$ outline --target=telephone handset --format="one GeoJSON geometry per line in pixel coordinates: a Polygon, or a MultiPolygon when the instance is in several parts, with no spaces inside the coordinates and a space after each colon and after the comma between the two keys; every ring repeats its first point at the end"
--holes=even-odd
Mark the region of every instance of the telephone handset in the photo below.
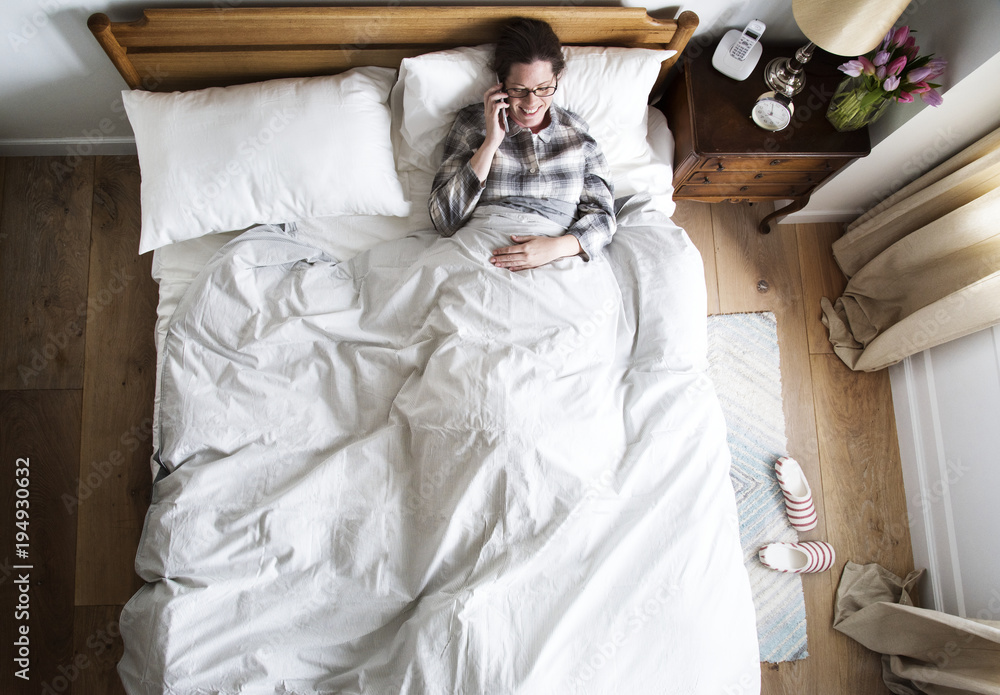
{"type": "Polygon", "coordinates": [[[759,20],[752,20],[747,26],[730,50],[730,56],[739,61],[743,61],[747,58],[750,51],[757,43],[765,28],[764,23],[759,20]]]}
{"type": "MultiPolygon", "coordinates": [[[[505,133],[509,132],[509,127],[507,118],[506,109],[501,109],[500,114],[504,131],[505,133]]],[[[498,83],[503,88],[502,80],[500,80],[499,76],[496,72],[495,74],[498,83]]],[[[508,103],[506,99],[500,99],[501,103],[506,104],[508,103]]]]}

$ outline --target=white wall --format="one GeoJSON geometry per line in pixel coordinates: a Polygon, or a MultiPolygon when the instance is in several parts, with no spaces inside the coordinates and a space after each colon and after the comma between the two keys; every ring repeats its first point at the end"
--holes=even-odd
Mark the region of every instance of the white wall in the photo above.
{"type": "MultiPolygon", "coordinates": [[[[121,90],[127,87],[86,27],[87,16],[95,12],[106,12],[115,22],[140,18],[142,8],[177,6],[321,5],[330,3],[297,0],[285,3],[268,0],[101,0],[4,0],[0,5],[0,21],[3,37],[0,49],[0,155],[29,154],[83,155],[96,153],[135,152],[132,131],[119,106],[121,90]]],[[[697,35],[716,36],[757,16],[769,23],[768,36],[802,38],[791,19],[791,0],[761,0],[752,4],[737,0],[706,0],[682,5],[659,2],[646,3],[630,1],[624,4],[648,7],[655,16],[673,17],[682,9],[692,9],[704,19],[697,35]]],[[[614,4],[603,0],[572,0],[581,4],[614,4]]],[[[517,4],[552,4],[543,0],[518,0],[517,4]]],[[[388,5],[388,0],[377,2],[354,0],[355,4],[388,5]]]]}
{"type": "MultiPolygon", "coordinates": [[[[701,0],[666,6],[671,9],[677,7],[677,13],[686,10],[694,11],[699,17],[700,23],[696,35],[705,36],[706,40],[719,38],[726,30],[736,28],[743,29],[751,19],[759,19],[765,23],[767,28],[761,40],[765,43],[771,41],[794,42],[800,41],[804,44],[806,39],[795,23],[791,8],[791,0],[760,0],[753,2],[734,2],[727,0],[701,0]]],[[[641,6],[649,8],[660,7],[656,3],[624,2],[625,6],[641,6]]]]}
{"type": "Polygon", "coordinates": [[[1000,621],[1000,506],[997,494],[1000,490],[1000,325],[919,353],[890,368],[890,374],[904,476],[915,567],[928,567],[928,574],[920,589],[923,606],[966,617],[1000,621]]]}
{"type": "MultiPolygon", "coordinates": [[[[192,6],[187,0],[4,0],[0,9],[3,40],[0,45],[0,154],[55,154],[78,155],[135,151],[131,130],[118,104],[124,83],[85,26],[90,13],[102,11],[118,22],[138,18],[143,7],[192,6]]],[[[915,0],[903,16],[917,29],[922,49],[935,51],[952,61],[946,80],[945,105],[937,109],[921,109],[922,104],[895,106],[875,127],[873,138],[878,144],[870,156],[850,166],[818,191],[805,209],[784,219],[785,223],[852,219],[871,205],[1000,124],[996,78],[1000,64],[1000,3],[990,0],[953,0],[946,3],[915,0]]],[[[671,17],[688,8],[702,18],[692,50],[708,52],[722,31],[743,25],[757,17],[768,23],[764,41],[805,41],[791,14],[791,0],[704,0],[678,3],[626,0],[625,5],[646,6],[654,16],[671,17]]],[[[202,0],[201,6],[244,6],[282,4],[271,0],[202,0]]],[[[582,4],[610,4],[604,0],[573,0],[582,4]]],[[[298,0],[293,5],[328,4],[298,0]]]]}

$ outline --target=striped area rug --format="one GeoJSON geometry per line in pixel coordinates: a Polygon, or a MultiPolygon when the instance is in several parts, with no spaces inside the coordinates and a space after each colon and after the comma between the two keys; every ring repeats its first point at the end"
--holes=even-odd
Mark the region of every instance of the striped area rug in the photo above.
{"type": "Polygon", "coordinates": [[[797,660],[807,657],[806,615],[800,575],[775,572],[763,566],[757,558],[758,549],[769,542],[797,541],[797,534],[785,516],[783,498],[772,467],[778,456],[786,454],[785,422],[782,407],[780,367],[775,315],[768,312],[710,316],[708,323],[708,347],[709,373],[714,383],[727,423],[729,447],[732,455],[731,478],[736,492],[744,560],[750,579],[756,611],[761,661],[774,662],[797,660]]]}

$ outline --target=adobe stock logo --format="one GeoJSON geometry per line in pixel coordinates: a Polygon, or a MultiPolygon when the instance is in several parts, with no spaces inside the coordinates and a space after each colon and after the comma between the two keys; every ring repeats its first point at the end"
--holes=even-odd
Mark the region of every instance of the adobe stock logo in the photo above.
{"type": "Polygon", "coordinates": [[[796,130],[802,127],[808,121],[815,116],[825,117],[826,108],[834,93],[827,85],[808,84],[808,94],[799,94],[795,99],[795,111],[791,122],[788,127],[765,140],[763,150],[767,152],[776,152],[780,146],[780,140],[789,141],[794,135],[796,130]]]}
{"type": "MultiPolygon", "coordinates": [[[[271,146],[278,134],[285,130],[298,114],[290,108],[284,108],[272,116],[269,122],[254,135],[241,141],[237,147],[237,155],[218,168],[211,181],[208,182],[192,202],[193,208],[204,210],[210,207],[215,199],[221,195],[234,181],[239,181],[257,165],[256,159],[271,146]]],[[[194,220],[194,211],[189,209],[184,211],[194,220]]]]}

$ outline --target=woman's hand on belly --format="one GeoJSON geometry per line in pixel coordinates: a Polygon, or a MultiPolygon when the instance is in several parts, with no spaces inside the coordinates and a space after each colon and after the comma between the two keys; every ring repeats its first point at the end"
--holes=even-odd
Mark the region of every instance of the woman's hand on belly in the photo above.
{"type": "Polygon", "coordinates": [[[515,245],[495,249],[489,261],[498,268],[504,268],[514,271],[536,268],[563,257],[575,256],[582,252],[582,248],[577,237],[571,234],[565,234],[558,237],[512,235],[511,239],[515,245]]]}

